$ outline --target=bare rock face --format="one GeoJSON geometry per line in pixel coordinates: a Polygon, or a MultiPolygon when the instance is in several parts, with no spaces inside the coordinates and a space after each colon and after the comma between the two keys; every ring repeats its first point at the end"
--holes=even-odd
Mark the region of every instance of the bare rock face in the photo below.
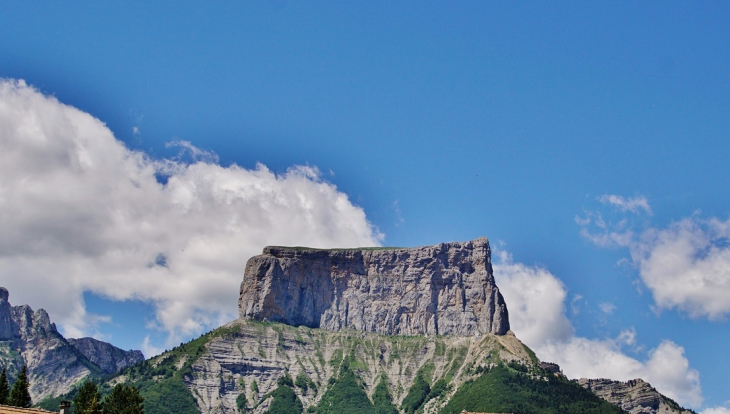
{"type": "Polygon", "coordinates": [[[492,272],[490,245],[485,237],[467,242],[446,243],[414,248],[374,248],[325,250],[295,247],[266,247],[261,255],[252,257],[247,264],[239,298],[239,316],[244,319],[272,321],[333,331],[351,329],[388,335],[413,335],[432,334],[466,336],[489,334],[505,335],[509,329],[508,313],[504,300],[495,283],[492,272]]]}
{"type": "Polygon", "coordinates": [[[78,350],[91,362],[95,364],[107,373],[114,373],[128,366],[130,366],[144,360],[144,356],[141,351],[137,350],[126,351],[116,347],[106,342],[100,341],[89,337],[76,339],[67,339],[68,343],[78,350]]]}
{"type": "Polygon", "coordinates": [[[9,302],[9,293],[7,289],[3,287],[0,287],[0,340],[3,340],[12,338],[14,330],[13,327],[13,323],[11,317],[12,308],[9,302]]]}
{"type": "MultiPolygon", "coordinates": [[[[61,335],[44,309],[33,311],[29,305],[13,306],[8,302],[9,294],[7,289],[0,287],[0,366],[6,367],[10,378],[14,381],[23,365],[27,366],[30,385],[29,390],[33,402],[38,402],[46,397],[51,397],[67,393],[77,383],[94,372],[104,371],[88,358],[61,335]]],[[[122,353],[126,352],[108,344],[104,344],[122,353]]]]}
{"type": "Polygon", "coordinates": [[[692,412],[684,409],[671,399],[661,394],[648,383],[640,379],[636,379],[624,382],[607,379],[590,379],[582,378],[577,380],[578,384],[591,391],[599,397],[619,407],[630,414],[691,414],[692,412]]]}

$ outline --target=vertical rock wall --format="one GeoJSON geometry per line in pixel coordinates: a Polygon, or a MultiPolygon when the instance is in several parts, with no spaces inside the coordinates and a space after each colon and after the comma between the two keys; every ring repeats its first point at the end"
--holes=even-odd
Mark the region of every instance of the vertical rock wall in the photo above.
{"type": "Polygon", "coordinates": [[[244,319],[267,320],[330,330],[352,329],[389,335],[409,335],[432,334],[465,336],[489,333],[504,335],[509,329],[507,307],[493,279],[489,243],[485,237],[468,242],[440,244],[414,248],[385,248],[324,250],[304,248],[266,247],[262,255],[251,258],[247,264],[239,298],[239,316],[244,319]]]}

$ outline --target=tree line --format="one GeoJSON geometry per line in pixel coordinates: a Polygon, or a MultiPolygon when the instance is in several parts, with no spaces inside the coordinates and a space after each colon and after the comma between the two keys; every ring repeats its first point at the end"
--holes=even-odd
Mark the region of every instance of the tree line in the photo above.
{"type": "MultiPolygon", "coordinates": [[[[117,384],[107,396],[102,399],[98,386],[93,381],[86,381],[79,389],[73,401],[73,410],[75,414],[144,414],[144,399],[137,388],[124,384],[117,384]]],[[[31,407],[32,401],[29,391],[30,384],[27,375],[27,367],[24,365],[14,384],[10,387],[5,367],[0,374],[0,405],[6,405],[24,408],[31,407]]]]}
{"type": "Polygon", "coordinates": [[[5,367],[0,374],[0,404],[18,407],[27,408],[31,406],[32,402],[29,392],[29,383],[27,377],[27,367],[24,365],[17,379],[10,389],[5,367]]]}

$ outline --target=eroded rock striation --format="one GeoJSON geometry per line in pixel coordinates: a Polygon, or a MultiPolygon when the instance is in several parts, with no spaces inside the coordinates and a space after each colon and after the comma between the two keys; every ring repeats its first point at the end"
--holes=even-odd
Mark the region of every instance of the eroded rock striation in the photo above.
{"type": "MultiPolygon", "coordinates": [[[[413,383],[417,372],[422,372],[429,384],[446,377],[454,391],[467,380],[475,378],[472,370],[502,361],[517,361],[524,364],[531,364],[529,350],[511,333],[499,336],[488,334],[480,337],[434,336],[388,336],[347,330],[336,332],[237,319],[207,336],[207,342],[200,355],[190,366],[191,374],[182,377],[195,399],[200,413],[217,414],[234,414],[244,412],[236,409],[237,398],[242,394],[248,399],[250,412],[257,414],[268,413],[271,401],[270,395],[278,386],[278,380],[288,373],[293,379],[303,376],[317,385],[306,388],[295,386],[294,390],[305,407],[316,405],[338,375],[343,360],[349,360],[364,390],[371,395],[380,378],[385,378],[390,387],[394,403],[399,406],[413,383]]],[[[166,364],[181,368],[190,356],[184,352],[172,351],[150,359],[151,366],[166,364]]],[[[448,402],[447,398],[431,400],[423,409],[422,413],[435,414],[448,402]]]]}
{"type": "Polygon", "coordinates": [[[487,238],[480,238],[472,241],[448,243],[412,248],[373,248],[324,250],[296,247],[265,247],[263,254],[251,258],[247,263],[239,297],[239,316],[244,319],[272,321],[333,331],[351,329],[388,335],[413,335],[432,334],[466,336],[489,334],[505,335],[509,329],[507,306],[493,279],[490,247],[487,238]]]}

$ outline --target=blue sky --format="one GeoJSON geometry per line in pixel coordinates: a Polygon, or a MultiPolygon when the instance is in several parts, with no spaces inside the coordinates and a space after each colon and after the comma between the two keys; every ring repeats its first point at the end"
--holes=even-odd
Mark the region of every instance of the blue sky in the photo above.
{"type": "MultiPolygon", "coordinates": [[[[3,179],[8,188],[3,199],[6,254],[0,254],[0,284],[10,288],[11,303],[45,307],[66,334],[97,335],[125,348],[162,349],[191,338],[235,316],[235,298],[246,258],[268,244],[415,246],[487,236],[492,243],[513,320],[520,321],[507,291],[528,315],[537,299],[521,295],[519,280],[533,282],[561,300],[545,303],[563,336],[529,330],[530,317],[519,322],[543,358],[561,359],[553,343],[599,348],[582,364],[604,351],[621,360],[618,371],[649,375],[656,387],[694,408],[718,413],[728,402],[730,283],[730,173],[730,6],[724,2],[603,3],[369,2],[358,3],[269,1],[254,3],[9,3],[0,17],[0,77],[5,78],[6,109],[25,101],[24,117],[6,116],[5,130],[21,131],[19,119],[44,119],[44,146],[62,129],[65,146],[84,141],[90,158],[118,166],[79,176],[67,164],[44,161],[53,171],[53,187],[31,197],[23,180],[38,173],[32,162],[63,159],[37,149],[12,152],[32,141],[25,134],[5,141],[3,179]],[[127,173],[143,176],[153,170],[157,177],[173,177],[173,184],[161,190],[150,183],[127,188],[127,173]],[[91,136],[114,135],[94,145],[78,137],[87,128],[91,136]],[[269,193],[290,201],[287,207],[270,208],[269,193]],[[674,379],[661,378],[660,362],[677,369],[674,379]],[[194,192],[208,186],[229,191],[202,195],[194,192]],[[114,285],[106,278],[129,278],[128,285],[114,285]],[[250,199],[245,186],[265,190],[250,199]],[[60,115],[65,105],[81,110],[60,115]],[[287,225],[275,222],[284,215],[293,221],[287,225]],[[167,259],[164,266],[155,263],[159,253],[167,259]],[[142,157],[129,165],[129,153],[142,157]]],[[[597,365],[592,373],[614,374],[610,367],[597,365]]]]}

